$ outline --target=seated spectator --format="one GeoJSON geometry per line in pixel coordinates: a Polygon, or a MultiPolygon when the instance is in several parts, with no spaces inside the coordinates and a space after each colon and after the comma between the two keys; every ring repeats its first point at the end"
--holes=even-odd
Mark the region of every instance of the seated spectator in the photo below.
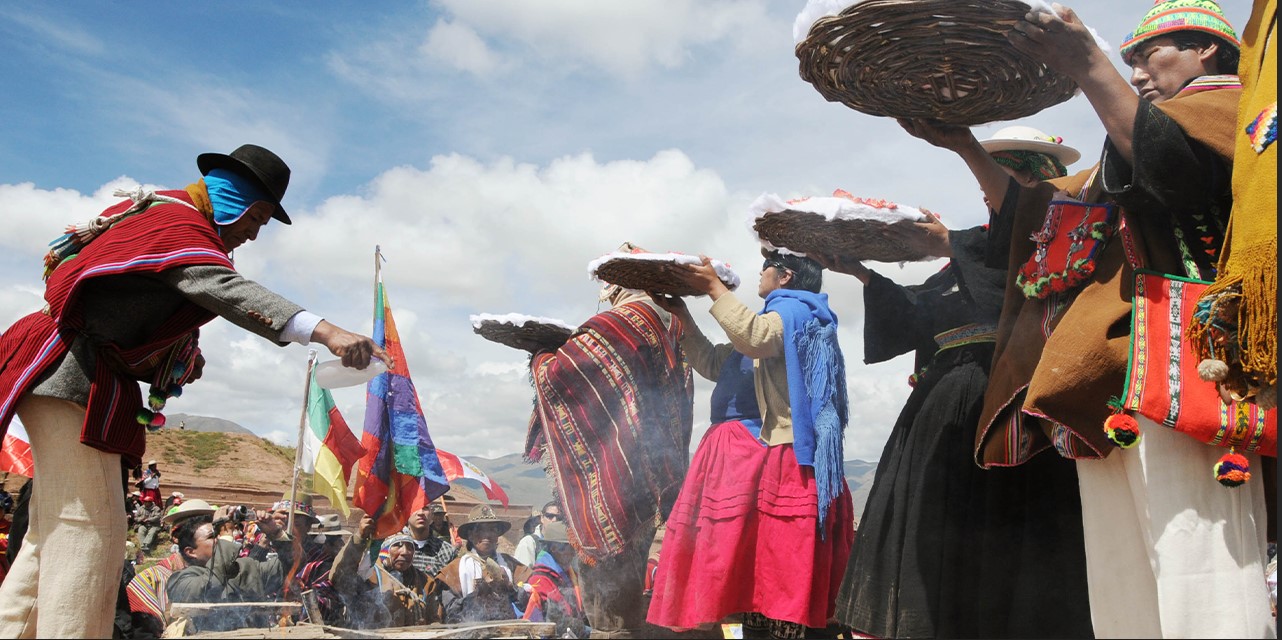
{"type": "Polygon", "coordinates": [[[411,537],[414,544],[413,564],[415,568],[431,576],[435,576],[447,565],[457,557],[458,551],[451,541],[443,507],[436,503],[431,503],[412,513],[403,533],[411,537]],[[445,523],[445,538],[433,532],[440,530],[440,523],[445,523]]]}
{"type": "Polygon", "coordinates": [[[396,534],[384,540],[377,560],[365,575],[359,569],[374,532],[375,520],[366,514],[361,520],[357,531],[338,554],[332,574],[335,593],[346,605],[342,623],[353,628],[381,628],[429,624],[441,621],[444,613],[440,601],[440,583],[430,575],[414,566],[415,538],[405,534],[396,534]]]}
{"type": "Polygon", "coordinates": [[[471,510],[467,522],[458,527],[459,534],[466,542],[466,552],[443,569],[437,576],[448,589],[441,594],[447,622],[469,622],[514,619],[522,613],[528,594],[514,585],[525,581],[529,574],[529,569],[513,557],[498,551],[498,539],[511,528],[511,524],[497,517],[489,505],[478,505],[471,510]]]}
{"type": "Polygon", "coordinates": [[[530,588],[529,599],[524,616],[526,620],[552,622],[556,624],[555,637],[565,637],[568,632],[579,638],[588,637],[590,633],[584,608],[578,578],[572,567],[576,554],[569,541],[567,528],[560,522],[549,522],[542,527],[543,534],[528,583],[530,588]]]}
{"type": "Polygon", "coordinates": [[[137,526],[138,543],[143,553],[149,555],[154,547],[164,513],[160,506],[150,494],[143,494],[141,503],[135,513],[135,519],[137,526]]]}

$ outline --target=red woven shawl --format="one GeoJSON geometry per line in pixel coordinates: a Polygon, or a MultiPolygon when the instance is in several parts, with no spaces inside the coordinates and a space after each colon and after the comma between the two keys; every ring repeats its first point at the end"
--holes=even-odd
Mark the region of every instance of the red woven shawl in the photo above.
{"type": "Polygon", "coordinates": [[[548,466],[560,498],[573,545],[588,559],[604,559],[618,554],[647,526],[667,516],[685,477],[692,424],[692,372],[677,344],[681,322],[673,317],[672,327],[666,329],[653,307],[636,301],[595,315],[557,352],[535,354],[531,365],[536,394],[536,405],[527,442],[527,459],[538,460],[546,448],[548,466]]]}

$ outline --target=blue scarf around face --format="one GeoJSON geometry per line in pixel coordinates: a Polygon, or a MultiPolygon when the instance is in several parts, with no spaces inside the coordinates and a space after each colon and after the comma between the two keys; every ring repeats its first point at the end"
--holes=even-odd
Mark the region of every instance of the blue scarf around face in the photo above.
{"type": "Polygon", "coordinates": [[[203,177],[214,213],[214,222],[221,226],[230,225],[242,217],[250,205],[257,201],[273,202],[257,186],[253,181],[229,170],[223,169],[213,169],[203,177]]]}
{"type": "Polygon", "coordinates": [[[784,327],[784,350],[792,418],[793,448],[798,464],[813,467],[817,491],[819,524],[821,531],[832,503],[841,493],[844,479],[843,460],[843,439],[848,420],[848,403],[844,359],[837,340],[837,318],[828,305],[827,294],[779,288],[767,296],[762,314],[773,312],[780,314],[784,327]]]}

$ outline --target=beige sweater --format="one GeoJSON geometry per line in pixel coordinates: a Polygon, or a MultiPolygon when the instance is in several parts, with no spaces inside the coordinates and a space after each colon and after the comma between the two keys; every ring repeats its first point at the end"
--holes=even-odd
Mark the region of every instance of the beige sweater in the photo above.
{"type": "Polygon", "coordinates": [[[726,293],[713,303],[710,312],[731,339],[729,343],[714,345],[703,335],[697,326],[685,327],[681,345],[692,367],[705,378],[716,381],[726,359],[735,351],[753,359],[755,388],[758,406],[761,410],[763,423],[761,438],[770,446],[793,443],[793,437],[786,364],[783,352],[783,320],[777,313],[758,314],[743,304],[731,293],[726,293]]]}

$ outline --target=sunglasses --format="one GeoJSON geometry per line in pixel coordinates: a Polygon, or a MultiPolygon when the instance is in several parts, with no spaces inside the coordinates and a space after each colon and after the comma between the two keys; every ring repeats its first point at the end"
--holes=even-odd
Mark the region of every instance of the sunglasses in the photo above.
{"type": "Polygon", "coordinates": [[[768,259],[763,262],[762,271],[764,271],[774,266],[784,272],[788,272],[792,271],[781,262],[775,259],[768,259]]]}
{"type": "Polygon", "coordinates": [[[545,518],[556,521],[561,519],[560,514],[556,513],[551,513],[543,512],[542,515],[545,518]]]}

